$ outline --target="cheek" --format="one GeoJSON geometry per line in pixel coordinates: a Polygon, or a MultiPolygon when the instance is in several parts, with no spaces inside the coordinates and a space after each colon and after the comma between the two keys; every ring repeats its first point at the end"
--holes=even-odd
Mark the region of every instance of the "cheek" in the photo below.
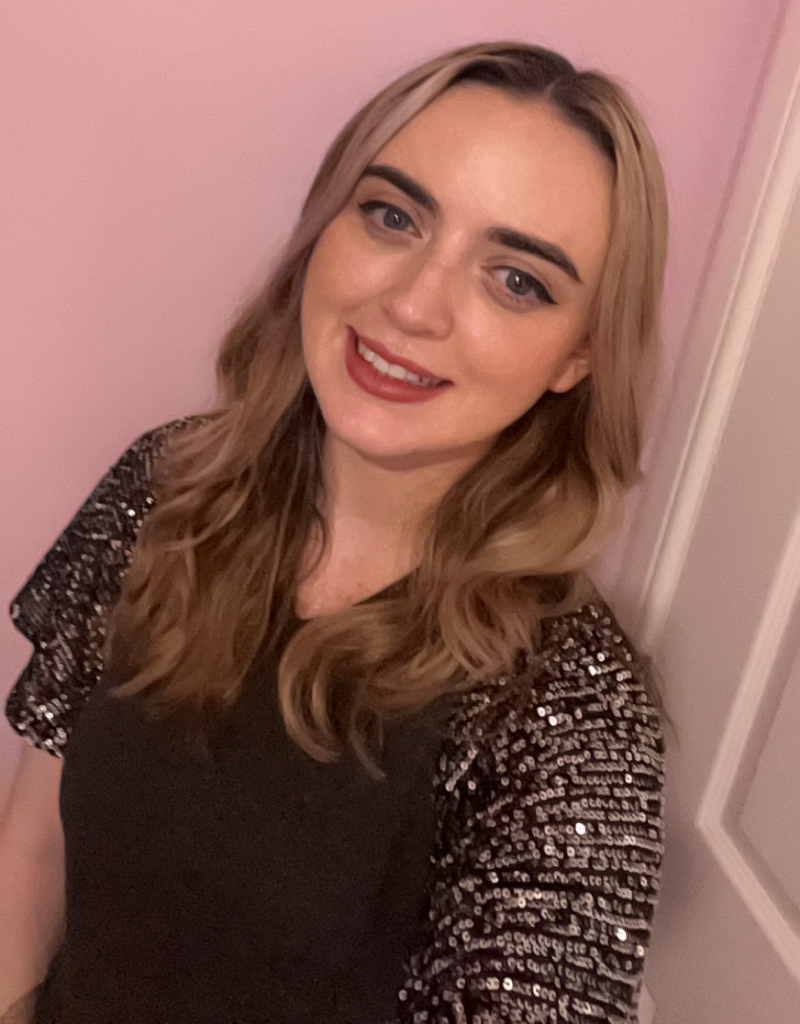
{"type": "Polygon", "coordinates": [[[475,383],[482,382],[500,395],[506,395],[509,401],[529,406],[538,399],[586,336],[587,318],[580,312],[555,309],[541,311],[530,319],[523,317],[518,321],[509,323],[508,318],[484,318],[479,329],[470,331],[471,344],[465,354],[465,366],[475,383]]]}
{"type": "Polygon", "coordinates": [[[336,250],[341,248],[331,236],[332,229],[330,226],[318,241],[311,255],[305,277],[303,297],[303,311],[305,316],[314,315],[316,311],[327,306],[340,290],[337,280],[341,270],[340,262],[336,258],[336,250]]]}
{"type": "Polygon", "coordinates": [[[352,218],[346,213],[332,222],[317,242],[307,268],[304,301],[310,309],[333,313],[357,303],[380,287],[386,272],[385,262],[372,251],[361,227],[352,223],[352,218]]]}

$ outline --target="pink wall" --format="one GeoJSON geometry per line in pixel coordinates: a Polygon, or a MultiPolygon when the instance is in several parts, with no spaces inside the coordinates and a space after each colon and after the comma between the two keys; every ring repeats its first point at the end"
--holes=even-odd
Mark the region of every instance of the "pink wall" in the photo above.
{"type": "MultiPolygon", "coordinates": [[[[263,274],[270,254],[285,237],[316,164],[336,130],[355,107],[400,70],[444,48],[485,38],[531,39],[562,50],[578,63],[609,69],[633,86],[663,150],[673,204],[673,243],[666,322],[669,367],[679,352],[770,41],[783,0],[648,3],[641,0],[404,0],[350,0],[346,5],[320,0],[191,0],[71,0],[29,0],[0,7],[0,335],[3,340],[0,596],[6,602],[108,465],[138,432],[207,404],[212,394],[211,354],[233,308],[263,274]]],[[[10,684],[27,657],[27,646],[4,621],[0,635],[1,689],[10,684]]],[[[15,751],[10,730],[0,729],[0,790],[15,751]]]]}

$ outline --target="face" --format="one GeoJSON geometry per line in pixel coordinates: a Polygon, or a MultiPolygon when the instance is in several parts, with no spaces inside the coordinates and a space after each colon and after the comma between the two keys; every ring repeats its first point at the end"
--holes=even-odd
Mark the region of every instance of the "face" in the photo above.
{"type": "Polygon", "coordinates": [[[464,83],[449,90],[416,116],[378,153],[346,205],[317,241],[307,269],[302,306],[303,352],[309,376],[328,428],[327,440],[375,461],[405,466],[475,462],[503,429],[527,411],[546,390],[566,392],[589,372],[589,321],[607,248],[612,178],[610,162],[581,130],[566,122],[546,100],[517,97],[481,84],[464,83]]]}

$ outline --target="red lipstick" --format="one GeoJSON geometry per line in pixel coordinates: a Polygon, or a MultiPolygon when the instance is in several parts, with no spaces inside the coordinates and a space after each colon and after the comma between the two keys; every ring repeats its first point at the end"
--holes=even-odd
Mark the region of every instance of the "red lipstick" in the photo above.
{"type": "Polygon", "coordinates": [[[384,400],[403,403],[424,402],[432,400],[449,388],[451,382],[438,379],[426,369],[408,360],[393,355],[379,343],[363,338],[362,343],[381,360],[399,367],[418,377],[429,380],[436,380],[435,384],[422,384],[391,376],[378,369],[358,352],[359,337],[352,328],[348,328],[348,342],[346,346],[345,365],[350,378],[363,390],[373,396],[384,400]]]}

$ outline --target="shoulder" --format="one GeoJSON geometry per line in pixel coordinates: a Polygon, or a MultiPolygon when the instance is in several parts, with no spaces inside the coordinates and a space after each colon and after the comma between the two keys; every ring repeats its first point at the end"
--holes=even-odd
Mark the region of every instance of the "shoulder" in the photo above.
{"type": "Polygon", "coordinates": [[[82,584],[97,597],[97,588],[104,590],[104,580],[97,570],[106,563],[110,569],[124,566],[142,523],[155,501],[154,490],[155,467],[168,440],[177,431],[189,424],[191,420],[178,420],[141,435],[103,476],[37,566],[11,606],[11,616],[18,628],[29,638],[41,628],[39,611],[57,600],[54,590],[61,584],[64,599],[75,600],[73,586],[82,584]]]}
{"type": "Polygon", "coordinates": [[[625,634],[610,609],[599,599],[571,612],[543,620],[533,650],[520,655],[511,671],[483,685],[477,690],[482,696],[488,725],[500,730],[521,713],[535,711],[535,718],[547,718],[556,712],[573,711],[591,715],[620,712],[623,717],[655,723],[660,719],[651,688],[649,665],[625,634]]]}
{"type": "Polygon", "coordinates": [[[199,422],[196,418],[186,418],[167,423],[143,434],[128,447],[120,457],[102,477],[70,525],[83,514],[108,512],[117,516],[121,510],[125,515],[120,519],[121,526],[128,519],[139,518],[130,514],[130,503],[148,508],[152,505],[155,474],[156,468],[169,440],[178,433],[199,422]]]}
{"type": "Polygon", "coordinates": [[[602,762],[621,771],[621,781],[632,772],[623,770],[625,763],[640,766],[648,788],[658,792],[663,784],[663,733],[660,710],[654,695],[649,665],[626,636],[610,609],[598,599],[576,610],[541,622],[538,640],[532,651],[520,655],[512,670],[456,697],[449,733],[451,761],[465,766],[476,761],[496,771],[505,771],[510,761],[518,766],[537,753],[552,752],[562,759],[572,755],[577,765],[602,762]]]}

